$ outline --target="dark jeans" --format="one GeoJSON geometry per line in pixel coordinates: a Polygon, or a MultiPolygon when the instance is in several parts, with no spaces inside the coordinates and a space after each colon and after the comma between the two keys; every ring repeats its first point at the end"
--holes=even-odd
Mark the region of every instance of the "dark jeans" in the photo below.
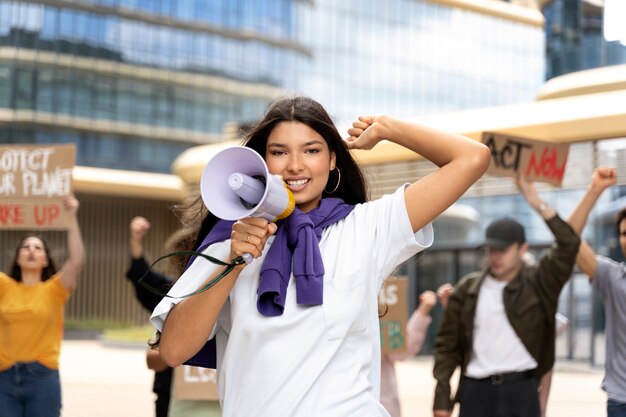
{"type": "Polygon", "coordinates": [[[626,403],[622,403],[611,399],[608,399],[607,404],[607,417],[626,417],[626,403]]]}
{"type": "Polygon", "coordinates": [[[460,396],[460,412],[459,417],[540,417],[540,410],[536,378],[530,378],[498,384],[494,384],[488,380],[478,380],[464,377],[462,389],[460,396]]]}
{"type": "Polygon", "coordinates": [[[15,417],[59,417],[61,408],[61,388],[58,370],[52,370],[37,362],[30,362],[26,363],[19,363],[4,371],[0,372],[0,415],[15,417]]]}

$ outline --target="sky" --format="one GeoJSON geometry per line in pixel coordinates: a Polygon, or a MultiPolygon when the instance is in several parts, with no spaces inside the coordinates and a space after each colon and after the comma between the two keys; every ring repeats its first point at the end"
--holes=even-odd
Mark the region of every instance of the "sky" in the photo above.
{"type": "Polygon", "coordinates": [[[607,41],[615,41],[619,40],[622,44],[626,45],[626,24],[623,23],[626,21],[626,1],[622,0],[605,0],[604,5],[604,36],[607,41]]]}

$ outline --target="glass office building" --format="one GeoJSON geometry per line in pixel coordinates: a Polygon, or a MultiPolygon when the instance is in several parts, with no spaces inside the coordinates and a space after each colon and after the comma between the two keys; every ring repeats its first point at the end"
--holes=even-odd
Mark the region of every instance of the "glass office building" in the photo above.
{"type": "MultiPolygon", "coordinates": [[[[545,38],[541,12],[505,2],[456,2],[433,0],[74,0],[0,1],[0,143],[76,143],[78,166],[103,168],[98,173],[105,184],[113,169],[156,175],[171,172],[171,164],[183,150],[198,145],[216,143],[228,136],[226,127],[244,125],[258,118],[269,102],[284,94],[302,93],[321,101],[343,131],[361,113],[384,113],[410,118],[461,110],[531,101],[543,82],[545,38]]],[[[162,228],[146,244],[154,258],[161,252],[163,239],[178,226],[170,211],[171,197],[156,196],[153,200],[113,190],[113,185],[102,191],[84,187],[80,190],[81,222],[89,254],[81,289],[68,305],[68,317],[76,320],[102,318],[113,321],[140,321],[146,318],[133,299],[130,286],[122,279],[128,256],[124,251],[130,218],[137,213],[146,215],[162,228]]],[[[375,180],[374,196],[431,168],[407,164],[409,170],[366,168],[367,174],[375,180]]],[[[2,234],[0,242],[12,244],[15,234],[2,234]]],[[[55,236],[56,245],[63,246],[63,237],[55,236]]]]}
{"type": "Polygon", "coordinates": [[[544,36],[542,27],[428,1],[401,0],[391,1],[357,1],[337,2],[330,0],[318,0],[309,18],[299,21],[300,41],[312,48],[314,58],[295,87],[319,99],[343,122],[350,122],[360,112],[386,113],[409,118],[430,114],[528,101],[533,99],[537,89],[542,83],[542,73],[544,66],[544,36]]]}
{"type": "Polygon", "coordinates": [[[540,26],[424,0],[364,1],[246,0],[120,0],[32,1],[0,1],[0,141],[14,143],[77,143],[77,165],[168,173],[172,161],[183,150],[191,146],[220,141],[226,123],[247,123],[259,117],[268,103],[279,95],[300,92],[320,100],[343,127],[362,112],[387,113],[405,117],[531,100],[542,81],[544,37],[540,26]]]}
{"type": "Polygon", "coordinates": [[[626,35],[624,31],[624,15],[625,11],[622,0],[595,1],[591,0],[552,0],[544,3],[543,10],[546,20],[546,56],[547,60],[546,79],[569,73],[604,66],[626,64],[626,35]],[[611,13],[609,20],[605,20],[605,8],[607,13],[611,13]]]}
{"type": "Polygon", "coordinates": [[[170,164],[181,151],[193,145],[218,141],[225,123],[253,119],[261,113],[268,102],[281,93],[283,81],[311,57],[308,49],[297,42],[292,15],[299,4],[284,1],[250,2],[244,7],[243,2],[167,1],[48,1],[44,2],[2,1],[0,6],[0,107],[13,114],[1,123],[0,136],[3,141],[22,143],[72,142],[78,145],[77,165],[170,173],[170,164]]]}

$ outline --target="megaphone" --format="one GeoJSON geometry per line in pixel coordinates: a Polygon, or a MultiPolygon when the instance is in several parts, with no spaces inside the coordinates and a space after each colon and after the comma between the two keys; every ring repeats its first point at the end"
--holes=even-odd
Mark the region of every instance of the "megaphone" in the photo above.
{"type": "Polygon", "coordinates": [[[220,219],[233,221],[248,217],[260,217],[272,222],[288,217],[293,212],[295,205],[295,198],[280,176],[270,174],[264,160],[257,152],[250,148],[241,146],[236,146],[223,149],[214,155],[207,164],[203,172],[200,183],[201,198],[209,211],[220,219]]]}

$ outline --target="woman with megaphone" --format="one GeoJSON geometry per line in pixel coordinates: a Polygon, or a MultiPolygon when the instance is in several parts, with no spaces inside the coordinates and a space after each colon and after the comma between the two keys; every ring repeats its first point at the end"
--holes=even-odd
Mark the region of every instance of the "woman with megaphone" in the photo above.
{"type": "Polygon", "coordinates": [[[218,219],[212,212],[206,214],[196,240],[198,251],[224,262],[225,268],[196,257],[154,312],[151,319],[160,332],[160,355],[173,368],[195,356],[210,338],[215,341],[217,351],[218,387],[224,417],[262,416],[388,416],[378,399],[380,382],[380,350],[377,296],[383,281],[398,265],[433,243],[431,221],[449,207],[486,171],[491,156],[486,146],[460,135],[447,133],[387,116],[360,116],[348,131],[349,137],[344,141],[323,106],[311,99],[300,96],[280,99],[270,105],[263,119],[247,133],[245,144],[264,158],[269,174],[280,176],[295,200],[295,210],[285,219],[273,222],[263,217],[245,217],[233,222],[218,219]],[[414,183],[400,186],[394,193],[369,202],[364,177],[349,149],[371,149],[383,139],[396,143],[434,162],[440,169],[414,183]],[[211,288],[189,297],[177,298],[204,286],[211,288]],[[251,263],[240,261],[244,254],[251,254],[251,263]]]}

